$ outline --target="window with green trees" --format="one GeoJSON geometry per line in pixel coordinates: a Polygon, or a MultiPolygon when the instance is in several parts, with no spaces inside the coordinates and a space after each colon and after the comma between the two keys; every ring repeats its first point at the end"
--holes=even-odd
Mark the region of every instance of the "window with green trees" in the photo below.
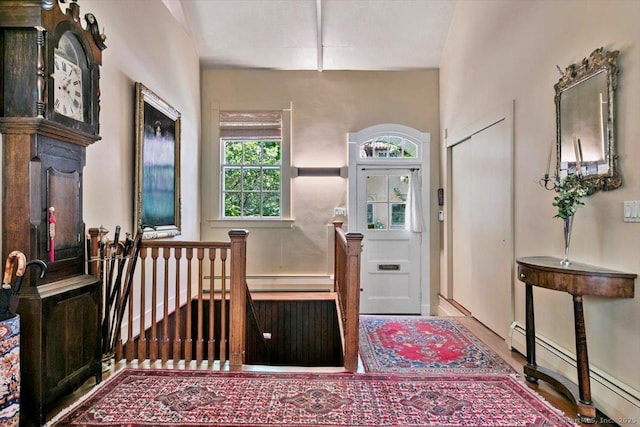
{"type": "Polygon", "coordinates": [[[281,168],[280,141],[224,141],[223,191],[224,217],[280,217],[281,177],[281,168]]]}
{"type": "Polygon", "coordinates": [[[279,114],[259,113],[223,113],[221,115],[222,175],[222,206],[223,216],[227,218],[281,218],[282,174],[280,125],[281,121],[279,114]]]}

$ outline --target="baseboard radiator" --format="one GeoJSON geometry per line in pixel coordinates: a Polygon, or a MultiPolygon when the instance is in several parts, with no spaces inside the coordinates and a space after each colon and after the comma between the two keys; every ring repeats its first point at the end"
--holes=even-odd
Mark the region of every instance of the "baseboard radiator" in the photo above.
{"type": "MultiPolygon", "coordinates": [[[[634,389],[620,380],[591,365],[590,371],[592,398],[597,408],[608,416],[610,420],[602,420],[604,424],[636,425],[640,422],[640,391],[634,389]]],[[[577,382],[576,368],[577,364],[575,352],[567,349],[541,335],[536,334],[536,362],[540,365],[551,369],[563,375],[572,381],[577,382]]],[[[509,344],[511,348],[526,355],[526,327],[515,321],[511,326],[509,344]]]]}

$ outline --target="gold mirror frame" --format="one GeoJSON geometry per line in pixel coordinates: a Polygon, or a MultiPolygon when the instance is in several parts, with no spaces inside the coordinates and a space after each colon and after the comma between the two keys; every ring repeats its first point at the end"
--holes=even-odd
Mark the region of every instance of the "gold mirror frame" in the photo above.
{"type": "Polygon", "coordinates": [[[602,47],[594,50],[588,58],[584,58],[581,63],[569,65],[558,82],[554,85],[556,110],[557,150],[556,175],[561,178],[572,173],[578,174],[590,194],[599,190],[611,190],[621,186],[622,180],[616,163],[615,112],[615,95],[618,69],[616,59],[619,51],[603,51],[602,47]],[[602,72],[606,78],[606,102],[603,102],[603,92],[595,92],[585,95],[584,91],[591,88],[602,72]],[[601,150],[602,158],[582,160],[582,147],[585,143],[594,146],[601,150]],[[576,129],[599,126],[599,141],[595,140],[597,134],[587,132],[576,146],[576,142],[581,139],[576,129]],[[595,113],[588,115],[587,111],[594,111],[579,103],[588,95],[594,104],[598,106],[595,113]],[[593,114],[600,115],[599,123],[593,124],[593,114]],[[572,138],[568,139],[568,133],[572,133],[572,138]],[[602,108],[606,103],[606,110],[602,108]],[[573,104],[569,104],[571,98],[573,104]]]}

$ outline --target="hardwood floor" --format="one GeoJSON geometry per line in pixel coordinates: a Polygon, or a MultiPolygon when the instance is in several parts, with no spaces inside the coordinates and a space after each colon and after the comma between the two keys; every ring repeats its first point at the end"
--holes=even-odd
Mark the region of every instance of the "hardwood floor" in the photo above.
{"type": "MultiPolygon", "coordinates": [[[[457,318],[480,339],[497,353],[517,370],[520,374],[527,359],[519,353],[510,350],[504,340],[476,320],[470,317],[457,318]]],[[[527,383],[521,374],[520,380],[552,405],[560,410],[571,420],[582,426],[618,426],[614,423],[609,421],[605,415],[599,412],[595,424],[589,424],[579,423],[576,417],[576,410],[574,406],[569,400],[542,381],[537,384],[527,383]]],[[[298,367],[266,366],[247,366],[242,369],[249,371],[274,372],[342,372],[343,368],[330,368],[322,367],[318,368],[298,367]]],[[[48,414],[47,418],[48,422],[63,409],[72,404],[94,388],[95,382],[91,378],[74,393],[61,401],[59,405],[48,414]]],[[[198,366],[194,363],[187,366],[180,364],[176,366],[169,362],[163,367],[183,369],[220,369],[216,364],[212,367],[206,364],[198,366]]],[[[111,367],[103,373],[105,381],[112,374],[125,367],[124,362],[111,367]]],[[[133,363],[129,366],[141,368],[156,368],[164,366],[159,362],[153,365],[148,363],[142,364],[133,363]]],[[[361,365],[358,372],[364,372],[361,365]]],[[[225,366],[224,370],[229,370],[225,366]]]]}
{"type": "Polygon", "coordinates": [[[503,339],[476,320],[470,317],[460,317],[459,320],[480,339],[491,348],[516,369],[516,371],[522,375],[518,378],[531,389],[534,390],[548,402],[552,405],[560,410],[569,418],[581,426],[618,426],[609,420],[607,416],[598,411],[596,423],[592,424],[587,424],[578,422],[576,409],[572,402],[543,381],[539,381],[538,384],[527,382],[524,378],[523,371],[523,367],[526,362],[526,357],[518,352],[510,350],[503,339]]]}

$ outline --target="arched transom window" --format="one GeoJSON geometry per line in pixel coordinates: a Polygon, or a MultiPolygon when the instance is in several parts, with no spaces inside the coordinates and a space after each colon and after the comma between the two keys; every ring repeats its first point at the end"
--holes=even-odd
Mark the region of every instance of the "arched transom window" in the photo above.
{"type": "Polygon", "coordinates": [[[418,148],[417,144],[403,137],[388,135],[383,136],[377,136],[366,141],[360,144],[360,158],[384,158],[413,159],[418,158],[418,148]]]}

